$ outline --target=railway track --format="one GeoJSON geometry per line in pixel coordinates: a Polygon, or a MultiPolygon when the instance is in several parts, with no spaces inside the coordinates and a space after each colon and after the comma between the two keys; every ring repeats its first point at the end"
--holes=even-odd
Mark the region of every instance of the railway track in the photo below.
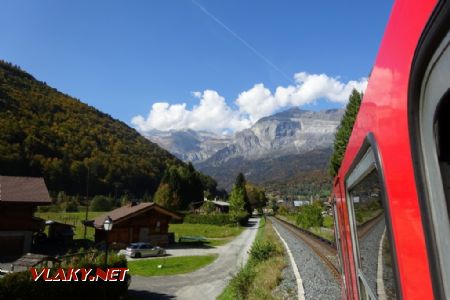
{"type": "Polygon", "coordinates": [[[288,222],[283,220],[276,217],[271,217],[272,222],[276,222],[291,232],[295,236],[302,240],[323,262],[337,282],[341,285],[341,277],[340,273],[338,269],[337,252],[335,245],[331,242],[320,237],[310,232],[300,228],[288,222]]]}
{"type": "Polygon", "coordinates": [[[382,212],[381,214],[374,218],[368,221],[357,227],[357,234],[359,239],[361,239],[365,237],[372,229],[376,224],[382,220],[383,220],[384,215],[382,212]]]}

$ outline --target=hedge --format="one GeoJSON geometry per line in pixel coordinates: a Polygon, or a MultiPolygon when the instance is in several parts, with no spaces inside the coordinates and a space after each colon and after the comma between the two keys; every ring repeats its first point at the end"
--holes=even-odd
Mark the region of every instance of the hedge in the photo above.
{"type": "Polygon", "coordinates": [[[190,214],[185,216],[184,219],[184,223],[199,224],[204,224],[219,225],[219,226],[231,224],[235,224],[235,223],[232,219],[229,214],[221,214],[215,213],[217,214],[190,214]]]}
{"type": "MultiPolygon", "coordinates": [[[[34,300],[35,299],[62,299],[66,300],[77,299],[120,299],[126,296],[128,288],[127,282],[130,277],[127,272],[127,276],[123,282],[118,281],[114,282],[110,281],[106,282],[102,281],[78,281],[56,282],[47,282],[39,278],[36,282],[32,280],[31,272],[25,271],[6,274],[0,281],[0,299],[34,300]]],[[[92,258],[89,253],[77,261],[74,257],[61,265],[62,268],[66,269],[70,266],[76,268],[94,268],[93,273],[97,267],[104,268],[103,264],[104,256],[100,254],[92,258]]],[[[127,262],[125,257],[116,255],[112,252],[108,261],[108,267],[123,268],[127,268],[127,262]]]]}

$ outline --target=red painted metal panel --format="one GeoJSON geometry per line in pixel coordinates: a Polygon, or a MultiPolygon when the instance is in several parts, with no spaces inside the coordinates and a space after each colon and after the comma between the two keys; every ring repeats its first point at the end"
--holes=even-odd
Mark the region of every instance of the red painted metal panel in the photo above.
{"type": "MultiPolygon", "coordinates": [[[[338,176],[342,179],[347,173],[368,132],[373,132],[378,145],[385,179],[385,187],[390,209],[394,243],[397,250],[397,259],[403,299],[432,299],[433,295],[425,241],[414,177],[409,138],[407,111],[407,96],[409,76],[414,53],[422,32],[436,4],[435,0],[425,1],[417,1],[397,0],[394,5],[388,25],[365,94],[340,171],[338,176]]],[[[342,209],[342,223],[341,236],[346,238],[349,245],[347,255],[352,258],[351,249],[351,238],[343,184],[341,191],[335,190],[335,194],[340,195],[338,202],[342,209]]],[[[353,259],[349,259],[350,273],[346,269],[347,295],[357,298],[355,268],[353,259]]]]}

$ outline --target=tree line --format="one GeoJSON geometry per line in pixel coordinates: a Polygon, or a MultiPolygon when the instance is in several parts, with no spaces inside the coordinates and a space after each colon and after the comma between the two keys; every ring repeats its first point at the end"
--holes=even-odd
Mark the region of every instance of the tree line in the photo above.
{"type": "Polygon", "coordinates": [[[43,176],[54,199],[60,190],[70,195],[77,195],[81,197],[88,195],[108,195],[116,199],[124,195],[130,198],[141,198],[155,193],[163,178],[170,177],[170,170],[177,169],[183,179],[183,191],[196,199],[197,195],[190,194],[189,190],[199,190],[198,195],[205,190],[215,194],[216,182],[211,178],[191,170],[192,166],[187,165],[145,138],[124,123],[78,100],[60,92],[35,78],[18,67],[0,60],[0,174],[14,176],[43,176]]]}

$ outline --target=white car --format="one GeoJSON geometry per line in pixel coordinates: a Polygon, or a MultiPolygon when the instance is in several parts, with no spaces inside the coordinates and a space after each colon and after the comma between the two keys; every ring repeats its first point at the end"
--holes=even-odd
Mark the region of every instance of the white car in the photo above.
{"type": "Polygon", "coordinates": [[[158,246],[154,246],[148,243],[138,242],[140,243],[132,243],[126,247],[125,251],[121,253],[123,253],[128,256],[130,257],[137,258],[148,256],[161,256],[166,254],[166,253],[165,249],[158,246]]]}

